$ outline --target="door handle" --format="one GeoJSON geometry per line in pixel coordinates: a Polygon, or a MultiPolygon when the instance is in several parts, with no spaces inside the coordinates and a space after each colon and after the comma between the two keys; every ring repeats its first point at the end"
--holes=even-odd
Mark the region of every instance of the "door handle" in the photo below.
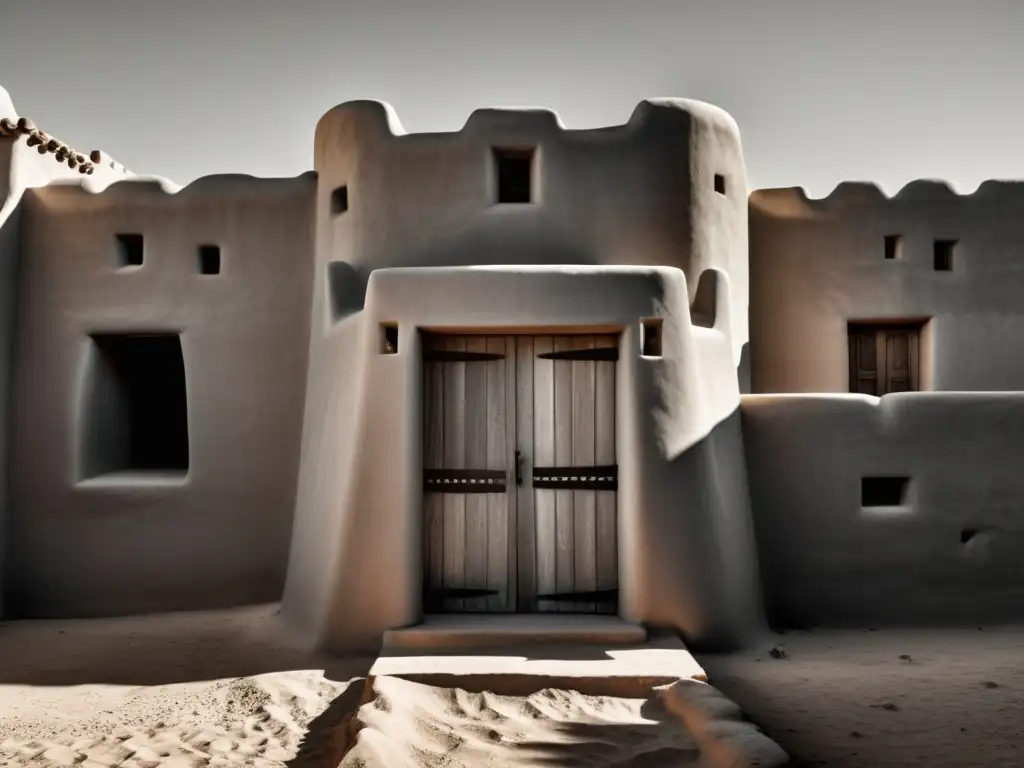
{"type": "Polygon", "coordinates": [[[515,481],[517,487],[521,487],[523,483],[523,472],[524,458],[520,449],[515,451],[515,481]]]}

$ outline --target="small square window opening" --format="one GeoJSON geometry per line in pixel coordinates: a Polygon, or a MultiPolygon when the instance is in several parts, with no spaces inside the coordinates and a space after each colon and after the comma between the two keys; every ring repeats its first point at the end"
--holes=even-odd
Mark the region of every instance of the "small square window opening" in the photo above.
{"type": "Polygon", "coordinates": [[[118,264],[119,268],[136,267],[143,265],[144,253],[144,243],[142,234],[116,234],[118,264]]]}
{"type": "Polygon", "coordinates": [[[221,255],[219,246],[206,244],[199,246],[198,255],[198,262],[199,272],[204,275],[216,275],[220,273],[221,267],[221,255]]]}
{"type": "Polygon", "coordinates": [[[382,339],[382,343],[381,354],[397,354],[398,350],[398,328],[397,324],[389,323],[381,325],[382,339]]]}
{"type": "Polygon", "coordinates": [[[518,204],[529,203],[533,202],[533,170],[535,153],[533,149],[497,149],[493,149],[497,181],[497,202],[518,204]]]}
{"type": "Polygon", "coordinates": [[[347,186],[343,185],[338,187],[331,192],[331,211],[332,215],[336,216],[348,211],[349,203],[347,186]]]}

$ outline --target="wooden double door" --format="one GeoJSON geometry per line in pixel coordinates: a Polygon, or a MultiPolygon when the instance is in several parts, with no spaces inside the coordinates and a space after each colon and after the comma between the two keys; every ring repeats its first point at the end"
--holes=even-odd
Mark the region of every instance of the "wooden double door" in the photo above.
{"type": "Polygon", "coordinates": [[[424,335],[424,603],[426,612],[545,612],[616,613],[618,609],[617,492],[618,476],[615,448],[615,399],[618,340],[616,336],[424,335]]]}
{"type": "Polygon", "coordinates": [[[850,381],[850,392],[879,396],[891,393],[919,390],[920,326],[907,324],[899,325],[874,325],[862,324],[849,327],[850,381]]]}

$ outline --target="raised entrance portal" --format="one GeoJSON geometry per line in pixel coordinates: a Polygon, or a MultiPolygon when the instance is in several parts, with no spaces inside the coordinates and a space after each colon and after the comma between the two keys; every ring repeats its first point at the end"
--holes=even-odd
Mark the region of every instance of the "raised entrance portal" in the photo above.
{"type": "Polygon", "coordinates": [[[425,549],[424,604],[426,612],[541,612],[618,613],[617,500],[618,473],[615,449],[615,383],[618,340],[616,336],[455,336],[424,334],[424,527],[425,549]]]}

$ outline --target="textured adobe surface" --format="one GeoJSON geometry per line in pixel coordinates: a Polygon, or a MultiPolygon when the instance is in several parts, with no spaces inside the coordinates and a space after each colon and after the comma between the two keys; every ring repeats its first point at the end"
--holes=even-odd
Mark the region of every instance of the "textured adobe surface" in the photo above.
{"type": "Polygon", "coordinates": [[[728,647],[758,628],[757,572],[748,509],[738,416],[737,370],[746,338],[746,183],[738,131],[727,114],[707,104],[680,99],[641,102],[626,125],[594,131],[564,131],[551,111],[478,110],[456,134],[404,134],[392,109],[378,102],[346,103],[326,113],[317,126],[315,161],[318,178],[316,270],[303,453],[284,615],[316,642],[339,651],[377,648],[384,630],[417,622],[422,614],[422,383],[418,328],[509,329],[622,329],[615,429],[621,481],[618,495],[620,610],[624,619],[679,628],[690,642],[728,647]],[[536,147],[534,204],[494,204],[493,147],[536,147]],[[662,358],[639,357],[639,319],[656,316],[664,321],[662,358]],[[398,323],[400,338],[397,355],[379,355],[377,334],[381,323],[398,323]],[[695,301],[700,326],[692,324],[688,307],[695,301]]]}
{"type": "Polygon", "coordinates": [[[246,177],[208,177],[172,194],[155,182],[123,181],[95,194],[77,186],[52,186],[30,192],[23,204],[21,271],[13,407],[9,609],[14,616],[81,616],[225,606],[278,599],[284,578],[298,464],[309,320],[314,179],[308,175],[289,180],[259,180],[246,177]],[[165,392],[161,381],[142,381],[129,404],[116,402],[130,383],[126,375],[104,386],[104,377],[115,376],[88,338],[92,334],[135,334],[144,332],[178,335],[187,407],[188,472],[160,472],[144,459],[138,467],[109,455],[126,450],[111,429],[119,420],[143,420],[157,451],[176,434],[163,416],[181,392],[165,392]],[[115,234],[142,235],[142,265],[122,267],[115,234]],[[219,243],[224,258],[220,275],[201,274],[196,259],[200,243],[219,243]]]}
{"type": "Polygon", "coordinates": [[[752,502],[767,607],[772,618],[785,626],[978,623],[1019,620],[1024,592],[1024,523],[1019,512],[1024,504],[1024,481],[1017,460],[1024,448],[1024,393],[896,393],[880,398],[844,395],[751,396],[743,398],[742,410],[752,502]],[[861,507],[861,477],[898,476],[909,479],[902,505],[861,507]]]}
{"type": "Polygon", "coordinates": [[[823,200],[808,199],[801,189],[758,190],[750,196],[750,307],[752,392],[848,392],[847,322],[874,319],[928,319],[922,342],[923,388],[950,391],[1024,390],[1024,317],[1019,308],[1024,291],[1024,272],[1019,265],[1024,239],[1024,182],[986,181],[971,195],[958,195],[941,181],[916,181],[889,199],[873,184],[843,183],[823,200]],[[934,270],[934,241],[956,240],[951,271],[934,270]],[[894,234],[903,238],[897,259],[885,259],[884,239],[894,234]]]}

